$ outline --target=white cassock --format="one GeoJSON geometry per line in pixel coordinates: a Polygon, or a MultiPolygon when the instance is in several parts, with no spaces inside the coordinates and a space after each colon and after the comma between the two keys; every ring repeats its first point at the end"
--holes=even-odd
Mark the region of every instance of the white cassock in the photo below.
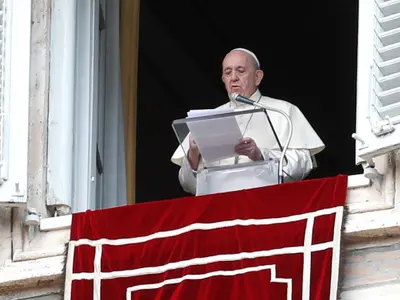
{"type": "MultiPolygon", "coordinates": [[[[285,101],[262,96],[258,89],[249,99],[259,102],[261,104],[285,111],[289,116],[293,125],[293,134],[286,154],[287,162],[284,167],[284,182],[303,179],[308,175],[315,165],[314,155],[322,151],[325,146],[322,141],[299,109],[294,105],[285,101]]],[[[280,157],[281,150],[273,134],[268,132],[271,128],[265,115],[260,113],[250,114],[241,115],[236,118],[244,137],[248,137],[252,138],[260,149],[265,160],[272,158],[276,159],[280,157]]],[[[181,167],[179,171],[179,180],[182,187],[185,191],[194,195],[196,194],[197,179],[185,155],[188,151],[189,147],[189,141],[187,137],[181,145],[185,148],[185,152],[179,145],[170,160],[181,167]]],[[[287,121],[281,114],[272,111],[268,111],[269,116],[280,142],[283,147],[286,143],[289,133],[289,126],[287,121]]],[[[226,159],[210,164],[213,166],[229,165],[239,163],[252,162],[247,156],[241,156],[226,159]]],[[[251,110],[255,107],[234,101],[231,101],[219,107],[220,108],[232,107],[236,111],[251,110]]],[[[204,167],[204,162],[200,161],[197,173],[204,167]]]]}

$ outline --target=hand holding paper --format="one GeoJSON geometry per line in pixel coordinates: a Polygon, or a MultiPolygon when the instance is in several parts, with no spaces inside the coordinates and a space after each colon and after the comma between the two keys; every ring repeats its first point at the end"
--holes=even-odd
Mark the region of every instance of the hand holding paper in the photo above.
{"type": "Polygon", "coordinates": [[[244,155],[250,158],[251,160],[256,161],[262,160],[262,153],[253,139],[247,137],[242,139],[241,140],[236,146],[235,149],[236,153],[240,155],[244,155]]]}
{"type": "Polygon", "coordinates": [[[198,147],[197,144],[193,138],[192,134],[190,134],[189,137],[189,150],[188,157],[190,165],[192,169],[193,170],[197,170],[200,162],[201,157],[200,156],[200,152],[198,147]]]}

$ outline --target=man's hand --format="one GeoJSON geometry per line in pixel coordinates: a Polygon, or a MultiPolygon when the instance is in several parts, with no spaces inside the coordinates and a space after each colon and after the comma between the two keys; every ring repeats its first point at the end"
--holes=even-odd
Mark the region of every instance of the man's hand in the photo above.
{"type": "Polygon", "coordinates": [[[253,139],[249,138],[245,137],[247,138],[242,138],[240,142],[236,145],[235,150],[237,154],[246,156],[252,160],[255,161],[263,160],[262,154],[260,149],[258,147],[253,139]]]}
{"type": "Polygon", "coordinates": [[[200,154],[199,149],[191,134],[190,133],[189,140],[189,145],[188,160],[193,170],[197,170],[200,160],[200,154]]]}

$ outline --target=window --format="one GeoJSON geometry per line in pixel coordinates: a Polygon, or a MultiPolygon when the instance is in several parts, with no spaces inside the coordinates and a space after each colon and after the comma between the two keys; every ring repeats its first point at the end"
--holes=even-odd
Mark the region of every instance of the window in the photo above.
{"type": "Polygon", "coordinates": [[[0,57],[0,205],[13,206],[24,206],[26,202],[28,151],[28,133],[29,99],[30,49],[31,15],[31,0],[25,0],[15,1],[9,0],[0,0],[0,57]]]}
{"type": "MultiPolygon", "coordinates": [[[[99,58],[104,52],[98,48],[102,38],[99,34],[99,1],[77,1],[75,6],[53,8],[52,21],[62,20],[56,25],[52,25],[52,54],[51,71],[49,139],[49,195],[48,204],[66,203],[72,207],[75,212],[98,207],[96,200],[103,206],[116,206],[124,203],[114,203],[105,205],[103,200],[110,199],[116,201],[125,198],[112,191],[125,191],[124,187],[119,186],[116,168],[101,175],[103,182],[109,182],[100,187],[98,181],[96,159],[97,145],[104,170],[117,166],[120,158],[125,156],[119,152],[118,142],[124,139],[118,137],[119,132],[117,128],[108,127],[108,124],[117,124],[122,118],[120,109],[116,109],[114,100],[120,97],[119,81],[119,49],[118,22],[111,21],[113,8],[116,17],[120,9],[109,1],[102,2],[104,6],[107,32],[105,45],[106,57],[105,67],[99,69],[99,58]],[[69,139],[70,143],[67,148],[57,146],[63,133],[70,133],[73,127],[75,135],[69,139]],[[98,120],[103,110],[98,107],[100,99],[104,99],[105,120],[98,120]],[[53,125],[53,120],[62,125],[63,131],[57,131],[53,125]],[[60,155],[59,148],[64,153],[62,161],[59,160],[60,155]],[[72,105],[67,111],[62,109],[67,104],[72,105]],[[100,82],[105,84],[105,89],[99,89],[100,82]],[[106,70],[104,79],[100,70],[106,70]],[[59,108],[60,115],[54,115],[59,108]],[[58,47],[55,43],[58,35],[58,47]],[[80,30],[70,30],[76,27],[80,30]]],[[[359,232],[396,224],[398,216],[387,217],[394,205],[395,177],[395,157],[389,151],[400,147],[400,112],[397,108],[400,102],[395,96],[400,90],[400,29],[400,1],[360,0],[359,9],[358,73],[357,102],[357,157],[374,163],[383,180],[370,180],[362,174],[350,176],[348,200],[351,222],[346,232],[359,232]]],[[[150,24],[154,19],[146,19],[150,24]]],[[[60,227],[68,227],[63,222],[60,227]]],[[[51,228],[50,224],[42,227],[51,228]]]]}
{"type": "MultiPolygon", "coordinates": [[[[53,12],[53,22],[60,20],[71,20],[71,23],[65,23],[63,28],[52,25],[52,49],[50,102],[49,143],[49,205],[66,204],[76,211],[107,206],[103,200],[116,198],[107,192],[118,188],[113,183],[114,188],[104,188],[111,177],[115,181],[117,171],[113,170],[108,176],[106,169],[116,165],[120,156],[115,141],[119,131],[107,129],[108,124],[116,124],[110,117],[119,119],[120,113],[115,103],[119,97],[117,78],[119,61],[118,55],[118,30],[109,29],[119,23],[110,19],[111,2],[98,0],[87,3],[76,1],[76,7],[63,7],[53,12]],[[52,123],[60,124],[64,121],[62,132],[56,130],[52,123]],[[65,148],[60,143],[59,136],[68,137],[65,148]],[[58,158],[60,154],[59,149],[64,154],[62,163],[58,158]],[[55,47],[57,35],[60,42],[59,48],[55,47]],[[70,29],[76,26],[80,29],[76,31],[70,29]],[[55,83],[59,80],[58,93],[55,83]],[[54,114],[58,106],[58,115],[54,114]],[[61,18],[56,16],[58,10],[61,18]],[[68,110],[64,109],[69,102],[68,110]],[[74,127],[74,133],[69,129],[74,127]]],[[[357,141],[357,156],[365,160],[388,161],[385,157],[378,159],[388,148],[384,145],[397,146],[390,141],[399,133],[396,129],[384,134],[376,130],[378,122],[388,122],[384,115],[388,113],[394,128],[400,124],[400,116],[396,122],[396,111],[393,107],[391,93],[396,93],[396,63],[395,59],[396,37],[400,43],[400,30],[397,37],[394,21],[400,8],[396,1],[377,2],[373,0],[360,1],[358,73],[357,137],[365,143],[357,141]],[[370,129],[375,128],[375,135],[370,129]]],[[[379,190],[377,204],[363,196],[350,203],[354,207],[354,211],[371,210],[383,203],[381,207],[387,207],[387,203],[392,203],[392,194],[385,194],[392,189],[386,184],[384,190],[379,190]]],[[[350,176],[349,186],[354,190],[368,187],[371,181],[362,174],[350,176]]],[[[379,172],[390,178],[393,169],[390,162],[379,165],[379,172]]],[[[400,136],[395,141],[400,144],[400,136]]],[[[400,59],[398,65],[400,73],[400,59]]]]}

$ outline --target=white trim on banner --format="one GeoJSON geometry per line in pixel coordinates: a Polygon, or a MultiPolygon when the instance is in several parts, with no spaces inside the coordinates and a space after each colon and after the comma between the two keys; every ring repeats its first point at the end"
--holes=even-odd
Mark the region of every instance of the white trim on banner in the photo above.
{"type": "MultiPolygon", "coordinates": [[[[304,259],[303,268],[302,300],[310,300],[311,258],[312,253],[332,248],[332,263],[330,293],[330,300],[336,300],[338,284],[338,276],[340,253],[340,244],[343,207],[324,209],[313,212],[279,218],[261,219],[232,220],[210,223],[196,223],[177,229],[154,233],[146,236],[121,239],[100,239],[96,240],[82,239],[75,241],[70,241],[68,256],[64,300],[71,300],[71,288],[73,280],[94,280],[93,300],[101,300],[101,281],[103,280],[155,274],[159,274],[167,271],[179,269],[197,265],[204,265],[218,262],[235,261],[288,254],[303,254],[304,259]],[[293,222],[307,220],[305,231],[304,242],[302,246],[289,247],[250,252],[243,252],[232,254],[222,254],[205,257],[201,257],[169,263],[164,265],[111,272],[101,272],[102,245],[120,246],[141,243],[153,240],[178,236],[196,230],[210,230],[238,226],[259,226],[293,222]],[[74,248],[83,245],[95,247],[94,272],[88,273],[73,273],[74,248]],[[334,232],[332,241],[316,244],[312,243],[314,224],[315,217],[335,214],[334,232]]],[[[271,281],[276,278],[272,271],[271,265],[232,270],[222,270],[201,274],[188,274],[182,277],[169,279],[162,282],[130,287],[127,291],[127,300],[131,298],[131,292],[143,289],[152,289],[171,284],[176,284],[185,280],[197,280],[217,276],[229,276],[271,269],[271,281]]],[[[291,285],[288,284],[288,294],[287,299],[291,299],[292,295],[291,285]]],[[[287,279],[278,279],[287,283],[287,279]]]]}

